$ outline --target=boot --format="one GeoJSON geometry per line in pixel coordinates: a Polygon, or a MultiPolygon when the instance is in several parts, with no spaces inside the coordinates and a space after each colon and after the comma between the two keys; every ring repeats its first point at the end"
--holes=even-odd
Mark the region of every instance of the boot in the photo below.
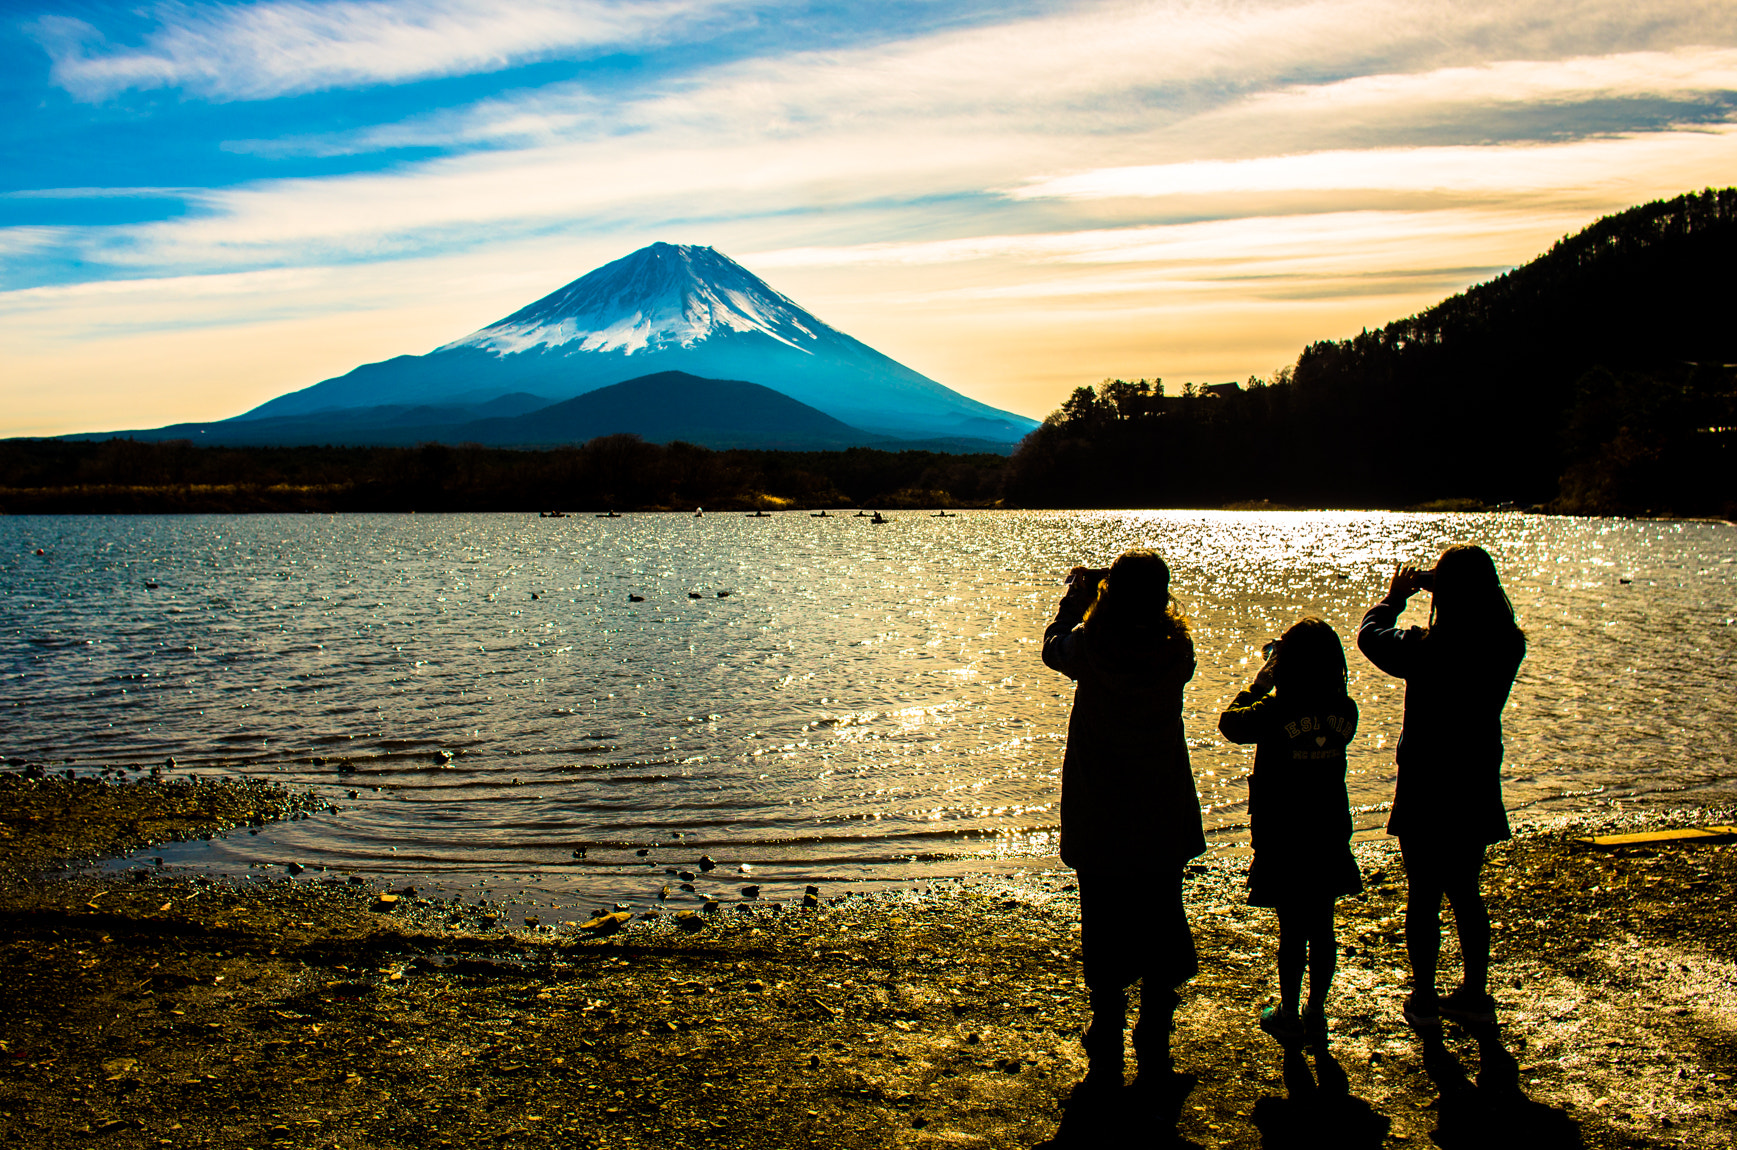
{"type": "Polygon", "coordinates": [[[1126,1020],[1127,997],[1123,989],[1095,990],[1091,992],[1092,1017],[1082,1043],[1088,1058],[1087,1086],[1117,1088],[1123,1084],[1124,1068],[1123,1039],[1126,1020]]]}
{"type": "Polygon", "coordinates": [[[1141,1074],[1168,1075],[1173,1068],[1170,1044],[1174,1014],[1180,1003],[1180,997],[1172,989],[1148,990],[1143,987],[1140,1016],[1134,1029],[1132,1039],[1141,1074]]]}

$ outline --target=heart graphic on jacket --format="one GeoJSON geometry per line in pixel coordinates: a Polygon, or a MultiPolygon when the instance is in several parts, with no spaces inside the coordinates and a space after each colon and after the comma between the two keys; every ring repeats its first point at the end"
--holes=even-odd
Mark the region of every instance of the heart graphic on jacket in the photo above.
{"type": "Polygon", "coordinates": [[[1327,740],[1325,736],[1317,736],[1315,740],[1318,746],[1324,746],[1327,740]]]}

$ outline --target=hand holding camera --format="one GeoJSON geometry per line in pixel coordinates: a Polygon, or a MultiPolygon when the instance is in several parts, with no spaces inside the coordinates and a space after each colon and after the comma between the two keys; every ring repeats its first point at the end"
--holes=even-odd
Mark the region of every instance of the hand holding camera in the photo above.
{"type": "Polygon", "coordinates": [[[1070,600],[1091,599],[1095,598],[1099,584],[1109,573],[1108,569],[1098,569],[1076,566],[1070,570],[1065,582],[1067,589],[1065,598],[1070,600]]]}
{"type": "Polygon", "coordinates": [[[1434,582],[1434,569],[1421,569],[1413,564],[1400,565],[1396,564],[1390,584],[1388,596],[1403,602],[1420,590],[1433,592],[1434,582]]]}
{"type": "Polygon", "coordinates": [[[1262,649],[1263,665],[1251,682],[1248,690],[1252,695],[1263,695],[1272,690],[1276,681],[1276,670],[1281,641],[1276,638],[1267,642],[1262,649]]]}

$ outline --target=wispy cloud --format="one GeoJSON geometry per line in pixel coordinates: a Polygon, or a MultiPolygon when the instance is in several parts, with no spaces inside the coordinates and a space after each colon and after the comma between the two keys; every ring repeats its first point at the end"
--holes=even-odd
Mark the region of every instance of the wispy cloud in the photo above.
{"type": "MultiPolygon", "coordinates": [[[[1714,94],[1737,82],[1737,50],[1716,48],[1454,66],[1225,93],[1204,109],[1166,106],[1155,89],[1256,82],[1247,62],[1281,72],[1350,66],[1356,57],[1412,57],[1433,25],[1402,21],[1390,0],[1322,3],[1092,9],[844,52],[804,53],[719,67],[613,99],[576,83],[502,97],[337,139],[283,143],[327,154],[391,147],[490,144],[489,149],[343,177],[266,182],[206,193],[193,216],[110,234],[87,254],[123,266],[225,266],[236,262],[396,255],[553,227],[596,229],[666,220],[697,222],[1005,191],[1016,202],[1242,195],[1238,203],[1186,204],[1186,213],[1294,211],[1272,197],[1342,190],[1483,197],[1601,189],[1582,201],[1600,206],[1699,184],[1730,157],[1731,136],[1717,125],[1707,132],[1642,134],[1548,146],[1310,148],[1315,138],[1333,139],[1351,121],[1381,119],[1383,139],[1400,142],[1451,107],[1555,103],[1557,127],[1572,130],[1574,101],[1624,96],[1714,94]]],[[[1513,39],[1525,39],[1524,13],[1511,17],[1513,39]]]]}
{"type": "Polygon", "coordinates": [[[38,226],[0,227],[0,257],[16,257],[51,249],[65,240],[68,229],[58,227],[38,226]]]}
{"type": "Polygon", "coordinates": [[[147,9],[158,25],[139,45],[114,45],[91,23],[63,15],[44,15],[26,26],[53,58],[53,80],[81,100],[101,100],[129,89],[174,88],[215,100],[254,100],[319,90],[490,71],[559,54],[638,44],[676,34],[698,35],[709,18],[732,6],[725,0],[336,0],[262,0],[246,5],[162,3],[147,9]]]}
{"type": "Polygon", "coordinates": [[[1232,161],[1203,161],[1102,169],[1033,181],[1008,193],[1015,199],[1095,199],[1367,190],[1394,192],[1444,192],[1506,197],[1591,187],[1628,185],[1657,186],[1660,175],[1681,173],[1670,186],[1692,185],[1699,173],[1737,169],[1737,125],[1722,125],[1698,131],[1636,135],[1563,144],[1400,148],[1320,152],[1232,161]]]}
{"type": "MultiPolygon", "coordinates": [[[[1449,255],[1454,267],[1463,271],[1467,258],[1500,264],[1515,235],[1536,236],[1542,220],[1537,212],[1449,209],[1405,212],[1339,212],[1228,219],[1166,225],[972,237],[965,239],[778,249],[744,254],[744,259],[755,268],[919,266],[1009,260],[1042,265],[1160,265],[1183,270],[1190,282],[1243,280],[1321,270],[1391,275],[1419,260],[1449,255]]],[[[1127,281],[1097,279],[1109,290],[1122,290],[1127,281]]],[[[1063,294],[1078,294],[1080,288],[1069,286],[1063,294]]],[[[988,291],[1014,290],[1001,285],[988,291]]],[[[1565,222],[1579,218],[1565,213],[1565,222]]]]}

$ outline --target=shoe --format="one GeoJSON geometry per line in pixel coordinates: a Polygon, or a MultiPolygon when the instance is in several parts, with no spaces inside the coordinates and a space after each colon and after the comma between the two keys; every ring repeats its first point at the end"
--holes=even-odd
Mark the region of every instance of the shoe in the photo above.
{"type": "Polygon", "coordinates": [[[1301,1023],[1293,1016],[1284,1011],[1279,1007],[1266,1007],[1261,1011],[1258,1024],[1261,1029],[1282,1043],[1292,1043],[1299,1042],[1307,1036],[1301,1023]]]}
{"type": "Polygon", "coordinates": [[[1482,1025],[1494,1025],[1496,1021],[1496,1004],[1490,995],[1473,991],[1463,985],[1439,1001],[1439,1009],[1441,1014],[1463,1024],[1482,1025]]]}
{"type": "Polygon", "coordinates": [[[1406,1000],[1403,1009],[1404,1020],[1415,1029],[1424,1030],[1433,1030],[1439,1028],[1440,1022],[1439,1011],[1440,1001],[1436,995],[1414,991],[1406,1000]]]}
{"type": "Polygon", "coordinates": [[[1323,1046],[1328,1040],[1328,1026],[1324,1011],[1316,1007],[1304,1006],[1301,1017],[1301,1025],[1310,1042],[1323,1046]]]}

